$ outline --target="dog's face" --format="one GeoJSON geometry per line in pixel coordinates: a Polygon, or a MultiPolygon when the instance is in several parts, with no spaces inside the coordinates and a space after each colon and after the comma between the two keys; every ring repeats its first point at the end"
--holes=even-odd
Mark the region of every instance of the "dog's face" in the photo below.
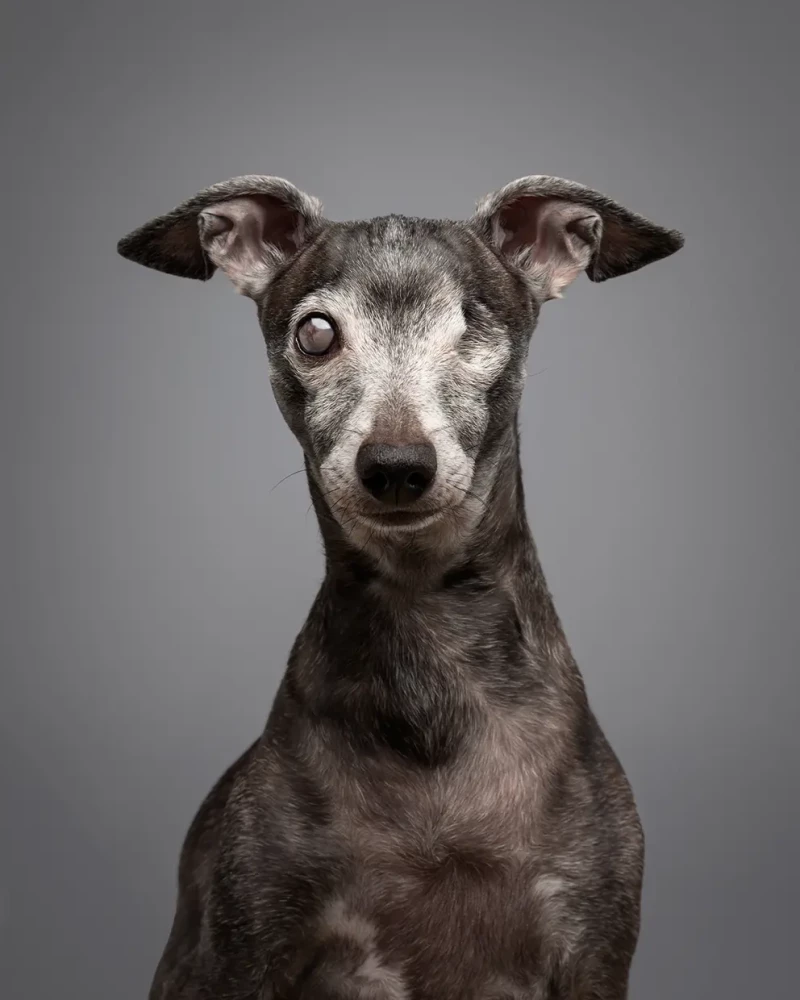
{"type": "Polygon", "coordinates": [[[512,422],[523,386],[525,357],[538,306],[524,285],[463,225],[389,217],[364,223],[328,225],[290,267],[275,276],[258,306],[268,348],[272,384],[282,412],[301,443],[331,512],[357,534],[360,525],[371,531],[415,533],[445,519],[469,516],[479,499],[475,465],[491,463],[493,445],[512,422]]]}
{"type": "Polygon", "coordinates": [[[324,220],[319,203],[279,178],[248,176],[214,186],[120,241],[122,255],[165,272],[205,280],[219,267],[242,293],[255,300],[268,351],[271,380],[279,407],[302,446],[321,497],[332,516],[356,538],[439,531],[444,523],[463,531],[481,515],[501,449],[507,444],[524,384],[527,349],[542,303],[556,297],[584,269],[595,282],[631,271],[676,251],[683,243],[679,234],[656,226],[587,188],[554,178],[526,177],[483,199],[473,217],[465,222],[422,220],[393,216],[351,224],[324,220]]]}

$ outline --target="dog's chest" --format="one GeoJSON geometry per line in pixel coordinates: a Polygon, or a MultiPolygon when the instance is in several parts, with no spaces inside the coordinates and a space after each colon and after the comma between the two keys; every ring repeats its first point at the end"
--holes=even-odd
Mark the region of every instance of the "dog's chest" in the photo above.
{"type": "Polygon", "coordinates": [[[503,744],[486,742],[453,767],[439,772],[368,771],[344,781],[334,823],[348,861],[349,876],[323,913],[323,934],[359,939],[365,964],[360,968],[392,982],[396,991],[380,995],[395,1000],[432,996],[490,998],[492,983],[512,969],[524,976],[542,962],[543,935],[536,928],[553,925],[554,906],[542,921],[559,885],[543,861],[537,829],[541,779],[529,755],[503,744]]]}
{"type": "Polygon", "coordinates": [[[451,762],[435,769],[407,764],[389,755],[359,761],[358,767],[341,772],[334,796],[333,818],[338,833],[362,869],[375,871],[435,868],[440,869],[505,865],[528,854],[534,841],[543,784],[541,751],[526,734],[509,725],[487,727],[451,762]]]}

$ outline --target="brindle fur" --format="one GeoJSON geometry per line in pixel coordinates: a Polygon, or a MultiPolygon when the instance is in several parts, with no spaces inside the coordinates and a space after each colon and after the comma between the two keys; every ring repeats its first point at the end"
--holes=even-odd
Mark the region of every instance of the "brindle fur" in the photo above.
{"type": "Polygon", "coordinates": [[[545,582],[526,518],[520,468],[517,414],[529,341],[542,305],[582,269],[595,281],[630,271],[679,249],[681,236],[653,225],[593,191],[553,178],[525,178],[484,199],[467,223],[390,217],[352,224],[324,220],[319,203],[280,179],[252,176],[217,185],[120,241],[122,255],[171,274],[207,279],[220,266],[258,305],[276,399],[301,445],[326,554],[326,576],[293,649],[263,733],[217,783],[192,822],[180,859],[178,911],[149,995],[154,1000],[624,1000],[639,928],[644,839],[629,785],[592,712],[545,582]],[[439,515],[419,530],[376,527],[350,467],[359,443],[375,437],[402,441],[423,437],[437,443],[439,515]],[[338,316],[347,349],[325,361],[298,357],[292,336],[300,310],[320,301],[338,316]],[[566,280],[551,267],[541,206],[562,212],[550,234],[566,255],[566,280]],[[563,233],[580,214],[565,251],[563,233]]]}

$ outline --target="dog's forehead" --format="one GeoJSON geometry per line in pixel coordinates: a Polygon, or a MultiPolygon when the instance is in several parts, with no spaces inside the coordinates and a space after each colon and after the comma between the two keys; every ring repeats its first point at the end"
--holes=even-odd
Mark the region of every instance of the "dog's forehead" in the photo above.
{"type": "Polygon", "coordinates": [[[452,223],[388,216],[363,222],[331,224],[292,270],[281,294],[294,317],[310,308],[324,308],[325,303],[360,315],[394,322],[460,313],[464,300],[469,296],[470,276],[464,237],[452,223]]]}
{"type": "Polygon", "coordinates": [[[348,248],[336,283],[339,294],[346,296],[363,312],[376,318],[382,317],[396,321],[406,318],[410,320],[459,312],[467,292],[464,262],[458,252],[457,237],[446,230],[446,224],[389,216],[354,227],[347,235],[348,248]]]}
{"type": "Polygon", "coordinates": [[[445,272],[455,278],[464,270],[464,235],[456,224],[438,220],[418,219],[392,215],[361,222],[341,224],[331,232],[331,241],[339,244],[343,252],[340,261],[342,272],[366,282],[370,279],[391,281],[397,285],[412,283],[422,284],[445,272]]]}
{"type": "Polygon", "coordinates": [[[403,224],[403,220],[389,219],[379,238],[369,232],[366,239],[355,241],[348,263],[341,276],[340,287],[359,296],[366,308],[377,313],[413,313],[423,310],[455,308],[466,292],[463,268],[456,252],[432,233],[403,224]]]}

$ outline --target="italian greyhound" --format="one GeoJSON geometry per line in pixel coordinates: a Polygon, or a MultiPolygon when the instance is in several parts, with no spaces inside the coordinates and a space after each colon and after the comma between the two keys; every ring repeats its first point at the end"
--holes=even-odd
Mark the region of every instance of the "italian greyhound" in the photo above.
{"type": "Polygon", "coordinates": [[[325,578],[292,650],[263,733],[209,792],[190,828],[181,853],[175,920],[152,984],[149,1000],[624,1000],[639,932],[644,838],[629,781],[597,723],[544,578],[525,513],[519,454],[518,414],[529,344],[542,304],[557,297],[583,271],[595,283],[631,272],[678,251],[684,239],[576,182],[545,176],[525,176],[484,197],[466,222],[390,216],[355,222],[328,221],[319,202],[281,178],[248,174],[208,188],[119,241],[121,256],[169,274],[207,281],[218,268],[256,305],[277,404],[300,445],[325,551],[325,578]]]}

